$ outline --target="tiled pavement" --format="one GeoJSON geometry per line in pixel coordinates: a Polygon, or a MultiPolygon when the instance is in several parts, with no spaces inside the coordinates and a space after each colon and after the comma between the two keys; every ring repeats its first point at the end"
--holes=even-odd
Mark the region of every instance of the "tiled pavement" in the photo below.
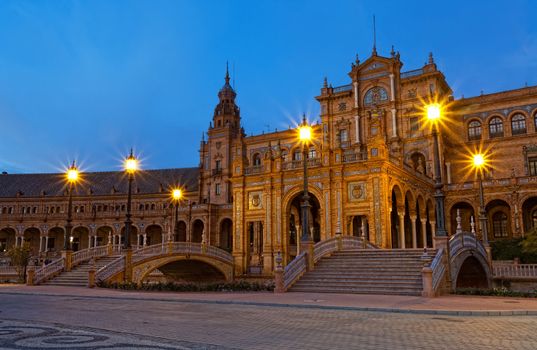
{"type": "Polygon", "coordinates": [[[95,298],[71,291],[71,295],[56,295],[0,294],[0,349],[39,349],[43,348],[94,349],[122,349],[138,347],[152,349],[213,349],[228,348],[251,349],[503,349],[537,349],[537,316],[476,317],[372,312],[286,306],[221,304],[163,300],[117,298],[95,298]],[[40,326],[38,332],[50,332],[42,336],[29,336],[23,340],[15,341],[13,337],[31,335],[35,328],[40,326]],[[15,326],[22,327],[15,329],[23,333],[14,334],[15,326]]]}

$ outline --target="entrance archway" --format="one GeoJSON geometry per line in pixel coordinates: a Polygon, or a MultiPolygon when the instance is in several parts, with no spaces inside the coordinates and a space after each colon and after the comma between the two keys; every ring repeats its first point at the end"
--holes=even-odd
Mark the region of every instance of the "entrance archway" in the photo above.
{"type": "Polygon", "coordinates": [[[462,231],[467,232],[471,232],[472,228],[471,227],[471,219],[473,216],[474,224],[476,219],[474,209],[469,203],[465,202],[457,202],[451,207],[450,214],[450,223],[451,233],[453,236],[456,232],[457,226],[457,210],[460,214],[461,220],[462,231]]]}
{"type": "MultiPolygon", "coordinates": [[[[287,242],[288,248],[287,250],[290,261],[297,255],[300,250],[300,242],[302,234],[302,212],[301,203],[302,205],[303,192],[298,192],[290,202],[287,212],[287,219],[289,224],[289,228],[287,234],[287,242]]],[[[314,242],[319,242],[321,239],[321,229],[320,204],[318,199],[313,193],[309,192],[309,198],[310,208],[308,216],[309,232],[314,242]]]]}
{"type": "Polygon", "coordinates": [[[113,228],[109,226],[100,226],[96,231],[96,237],[97,235],[96,242],[96,246],[101,246],[106,245],[108,244],[108,240],[110,239],[112,244],[112,242],[113,228]]]}
{"type": "Polygon", "coordinates": [[[30,247],[32,255],[36,255],[39,253],[40,247],[40,230],[37,228],[35,228],[31,227],[33,228],[28,228],[24,230],[24,243],[30,247]]]}
{"type": "Polygon", "coordinates": [[[201,243],[203,239],[204,225],[203,221],[199,219],[196,219],[192,224],[192,236],[191,241],[195,243],[201,243]]]}
{"type": "Polygon", "coordinates": [[[469,256],[462,264],[456,279],[456,288],[488,288],[488,284],[487,277],[486,273],[479,260],[472,256],[469,256]]]}
{"type": "Polygon", "coordinates": [[[493,200],[486,205],[486,211],[488,219],[489,233],[489,240],[493,241],[493,240],[509,238],[512,234],[511,229],[511,223],[510,206],[505,201],[501,200],[493,200]]]}
{"type": "Polygon", "coordinates": [[[175,241],[180,242],[186,242],[187,238],[187,227],[185,222],[183,221],[178,221],[177,224],[177,230],[176,234],[175,241]]]}
{"type": "Polygon", "coordinates": [[[163,243],[163,240],[162,227],[159,225],[152,224],[147,226],[145,230],[147,243],[145,243],[149,246],[150,245],[156,244],[163,243]]]}
{"type": "Polygon", "coordinates": [[[227,251],[231,251],[232,249],[232,223],[231,219],[227,218],[226,218],[224,219],[223,219],[220,225],[220,240],[219,244],[220,248],[221,248],[227,251]]]}
{"type": "Polygon", "coordinates": [[[14,229],[10,228],[4,228],[0,230],[0,254],[7,252],[10,249],[15,246],[15,241],[16,233],[14,229]]]}
{"type": "Polygon", "coordinates": [[[524,231],[527,232],[532,229],[537,227],[537,197],[531,197],[524,201],[522,208],[523,212],[524,231]]]}
{"type": "Polygon", "coordinates": [[[88,248],[89,235],[89,231],[86,227],[80,226],[73,228],[72,235],[73,239],[71,243],[71,250],[76,251],[88,248]]]}

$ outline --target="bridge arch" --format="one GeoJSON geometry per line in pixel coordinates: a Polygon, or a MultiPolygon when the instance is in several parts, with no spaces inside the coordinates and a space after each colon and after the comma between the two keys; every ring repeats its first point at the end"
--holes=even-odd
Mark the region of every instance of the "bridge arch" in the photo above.
{"type": "Polygon", "coordinates": [[[172,273],[166,270],[166,266],[175,265],[181,265],[175,263],[182,263],[183,267],[189,268],[189,271],[180,271],[185,275],[190,274],[190,278],[183,279],[189,282],[209,281],[220,280],[231,281],[233,278],[233,266],[218,260],[214,258],[200,255],[175,254],[173,255],[164,255],[159,257],[155,257],[139,263],[133,266],[133,283],[141,284],[148,277],[150,273],[158,269],[166,275],[171,275],[172,273]],[[191,276],[197,273],[199,277],[191,276]],[[189,266],[183,263],[188,263],[189,266]],[[199,275],[202,272],[203,276],[199,275]]]}
{"type": "Polygon", "coordinates": [[[479,240],[476,240],[476,236],[468,232],[462,232],[451,237],[449,242],[450,248],[450,273],[453,289],[473,287],[478,288],[484,288],[491,287],[492,283],[492,274],[485,248],[479,240]]]}

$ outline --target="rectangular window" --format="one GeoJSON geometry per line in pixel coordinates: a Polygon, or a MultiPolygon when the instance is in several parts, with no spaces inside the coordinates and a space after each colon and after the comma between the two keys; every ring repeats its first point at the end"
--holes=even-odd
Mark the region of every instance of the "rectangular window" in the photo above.
{"type": "Polygon", "coordinates": [[[344,130],[340,130],[340,141],[343,142],[347,142],[348,140],[348,134],[347,130],[343,129],[344,130]]]}
{"type": "Polygon", "coordinates": [[[221,160],[216,160],[215,163],[215,168],[218,170],[222,169],[221,168],[221,160]]]}
{"type": "Polygon", "coordinates": [[[410,131],[411,136],[412,136],[416,135],[419,130],[420,126],[419,125],[419,118],[417,117],[411,117],[409,121],[410,131]]]}
{"type": "Polygon", "coordinates": [[[216,195],[220,195],[221,193],[221,187],[219,183],[215,184],[215,193],[216,195]]]}
{"type": "Polygon", "coordinates": [[[537,176],[537,157],[531,157],[529,158],[528,159],[528,165],[529,175],[532,176],[537,176]]]}

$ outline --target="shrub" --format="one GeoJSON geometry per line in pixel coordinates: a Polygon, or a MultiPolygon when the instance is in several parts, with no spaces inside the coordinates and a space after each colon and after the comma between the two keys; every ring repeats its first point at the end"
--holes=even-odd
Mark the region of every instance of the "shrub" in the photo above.
{"type": "Polygon", "coordinates": [[[237,280],[239,281],[227,282],[199,283],[157,282],[159,283],[144,283],[139,286],[135,283],[107,283],[99,282],[98,285],[100,287],[125,290],[164,291],[187,292],[205,292],[209,291],[214,292],[254,291],[274,291],[274,281],[258,282],[250,282],[243,280],[237,280]]]}
{"type": "Polygon", "coordinates": [[[491,242],[491,251],[493,260],[512,260],[519,257],[521,263],[537,263],[537,233],[533,229],[533,233],[528,234],[525,238],[518,237],[518,238],[498,240],[491,242]]]}
{"type": "Polygon", "coordinates": [[[26,269],[30,259],[31,255],[31,250],[29,244],[26,243],[21,246],[17,246],[12,248],[7,252],[7,256],[11,259],[11,263],[15,268],[18,274],[19,282],[24,283],[26,279],[26,269]]]}
{"type": "Polygon", "coordinates": [[[537,290],[530,292],[523,292],[513,291],[503,287],[501,288],[485,289],[471,288],[467,288],[457,289],[454,294],[463,295],[471,295],[490,296],[513,297],[537,298],[537,290]]]}

